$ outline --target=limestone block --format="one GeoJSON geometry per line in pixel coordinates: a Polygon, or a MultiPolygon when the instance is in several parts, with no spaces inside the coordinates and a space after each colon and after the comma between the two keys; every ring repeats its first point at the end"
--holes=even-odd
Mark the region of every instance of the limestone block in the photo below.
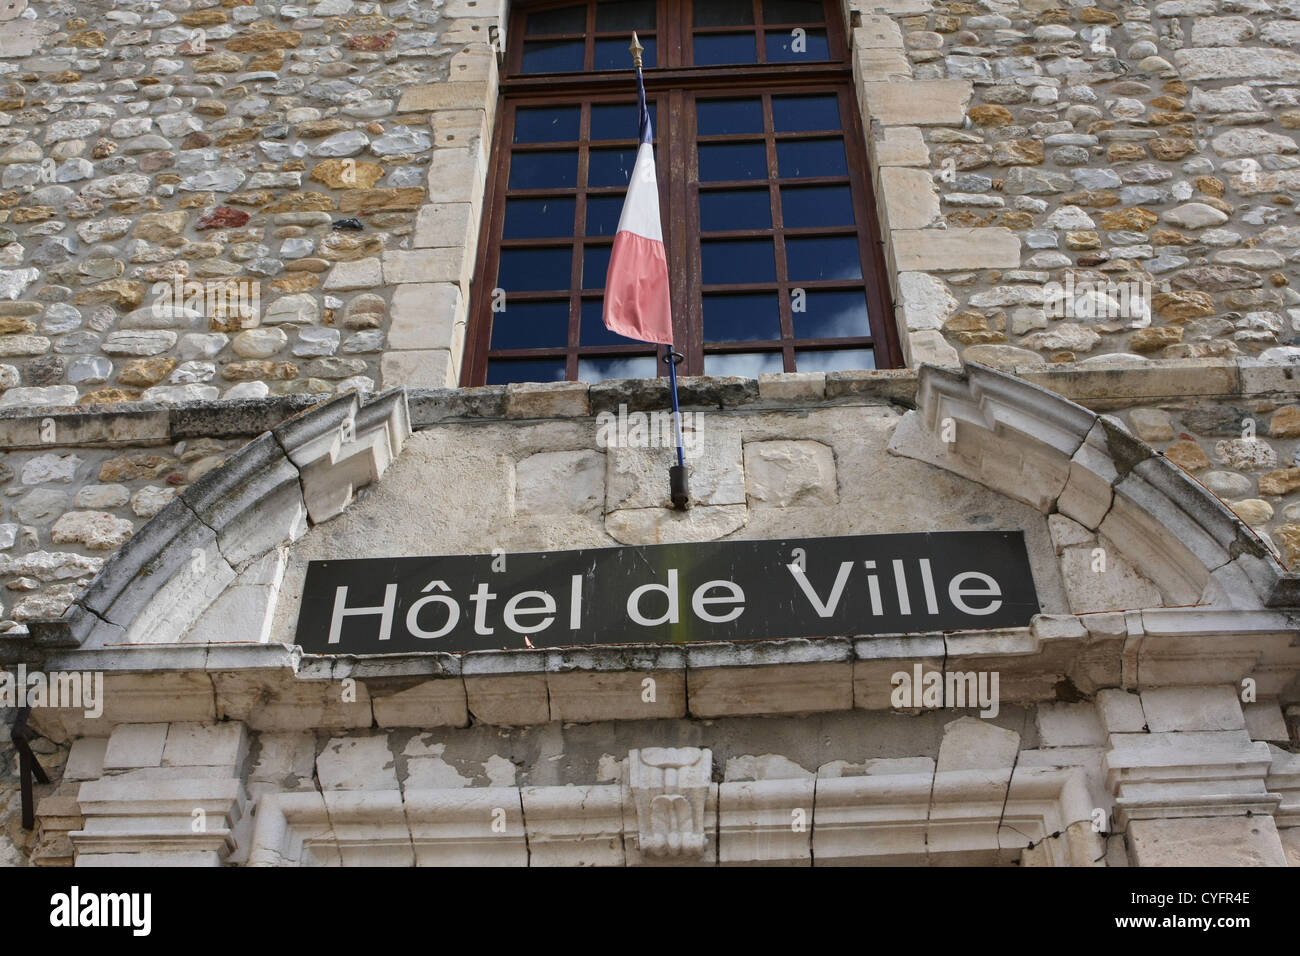
{"type": "Polygon", "coordinates": [[[1160,590],[1137,571],[1116,548],[1105,541],[1066,548],[1061,556],[1061,572],[1072,612],[1078,614],[1112,610],[1139,609],[1160,606],[1163,600],[1160,590]]]}
{"type": "Polygon", "coordinates": [[[619,543],[628,545],[676,543],[715,540],[726,536],[744,526],[748,522],[749,513],[746,505],[693,506],[686,512],[669,509],[667,476],[665,467],[663,501],[658,507],[627,509],[609,512],[606,516],[605,525],[607,532],[619,543]]]}
{"type": "Polygon", "coordinates": [[[386,734],[364,737],[334,737],[326,744],[316,759],[316,771],[322,790],[396,790],[398,785],[394,761],[386,734]]]}
{"type": "Polygon", "coordinates": [[[1107,734],[1144,732],[1147,728],[1140,695],[1116,688],[1108,688],[1097,691],[1096,706],[1101,723],[1107,734]]]}
{"type": "Polygon", "coordinates": [[[104,756],[103,766],[104,770],[118,770],[145,767],[156,767],[161,765],[169,725],[165,723],[146,724],[121,724],[115,728],[109,739],[104,756]]]}
{"type": "Polygon", "coordinates": [[[1138,820],[1131,822],[1127,831],[1129,858],[1132,865],[1145,867],[1170,866],[1225,867],[1230,866],[1286,866],[1287,862],[1274,820],[1268,816],[1241,816],[1138,820]]]}
{"type": "Polygon", "coordinates": [[[178,722],[170,724],[162,757],[162,766],[185,767],[219,767],[233,774],[237,772],[247,753],[249,742],[246,725],[232,721],[214,724],[205,724],[190,722],[178,722]]]}
{"type": "Polygon", "coordinates": [[[930,274],[918,272],[905,272],[898,275],[898,284],[904,320],[908,330],[912,332],[941,329],[943,325],[959,307],[959,302],[949,291],[944,281],[930,274]]]}
{"type": "Polygon", "coordinates": [[[744,471],[747,500],[752,508],[778,508],[837,504],[838,496],[834,451],[830,446],[816,441],[789,441],[777,440],[744,443],[744,471]]]}
{"type": "MultiPolygon", "coordinates": [[[[639,671],[609,671],[577,670],[565,673],[551,673],[547,675],[551,720],[587,723],[611,720],[679,718],[686,716],[686,682],[684,668],[679,670],[657,669],[653,672],[639,671]]],[[[685,657],[678,646],[663,649],[680,659],[685,657]]]]}
{"type": "MultiPolygon", "coordinates": [[[[746,501],[745,477],[740,429],[735,422],[708,416],[706,412],[697,451],[689,457],[688,466],[692,508],[709,505],[744,505],[746,501]]],[[[668,468],[675,463],[675,451],[670,443],[659,447],[642,447],[611,446],[606,452],[606,488],[605,511],[612,512],[622,509],[661,508],[668,503],[668,468]]]]}
{"type": "Polygon", "coordinates": [[[1041,747],[1073,747],[1098,746],[1105,743],[1106,736],[1095,706],[1090,702],[1074,703],[1042,703],[1036,709],[1036,720],[1041,747]]]}
{"type": "Polygon", "coordinates": [[[1263,741],[1283,745],[1289,743],[1289,735],[1285,719],[1277,700],[1261,700],[1241,705],[1246,726],[1252,740],[1263,741]]]}
{"type": "Polygon", "coordinates": [[[1020,735],[1014,731],[998,727],[987,720],[973,717],[963,717],[945,725],[936,766],[937,773],[956,771],[1005,769],[1009,772],[1014,764],[1020,741],[1020,735]]]}
{"type": "Polygon", "coordinates": [[[706,806],[711,791],[712,755],[710,750],[690,747],[676,748],[653,747],[629,751],[623,778],[624,820],[634,813],[633,846],[639,858],[649,860],[702,861],[711,848],[709,817],[706,806]]]}
{"type": "Polygon", "coordinates": [[[393,293],[387,342],[391,349],[444,349],[459,355],[463,350],[464,340],[465,316],[461,288],[453,282],[426,282],[422,281],[400,285],[393,293]]]}
{"type": "Polygon", "coordinates": [[[897,773],[817,780],[812,849],[817,865],[885,865],[913,863],[926,854],[926,833],[934,775],[932,770],[925,772],[897,773]]]}
{"type": "Polygon", "coordinates": [[[520,792],[514,787],[488,787],[453,790],[408,790],[404,795],[405,812],[417,866],[528,866],[528,854],[520,792]]]}
{"type": "Polygon", "coordinates": [[[911,229],[894,229],[891,233],[896,267],[900,271],[939,272],[986,268],[1017,268],[1020,264],[1020,238],[1004,226],[975,228],[953,227],[945,230],[911,229]]]}
{"type": "Polygon", "coordinates": [[[944,638],[940,634],[899,636],[863,637],[854,640],[853,686],[855,709],[886,710],[892,708],[895,689],[903,687],[901,679],[895,681],[895,675],[901,674],[915,681],[915,666],[921,666],[922,681],[929,672],[942,672],[946,652],[944,638]]]}
{"type": "Polygon", "coordinates": [[[544,671],[544,654],[526,651],[492,656],[502,658],[500,663],[489,658],[487,654],[466,654],[462,660],[468,710],[475,719],[495,726],[519,726],[548,723],[551,719],[547,690],[547,677],[544,671]],[[522,655],[529,655],[528,664],[524,663],[522,655]],[[526,668],[533,673],[519,673],[526,668]]]}
{"type": "Polygon", "coordinates": [[[690,647],[688,651],[688,704],[691,715],[700,718],[765,714],[808,713],[851,709],[853,705],[853,669],[851,661],[746,667],[696,667],[693,655],[700,648],[690,647]]]}
{"type": "Polygon", "coordinates": [[[1166,687],[1145,689],[1141,693],[1142,704],[1149,729],[1152,733],[1176,731],[1216,731],[1239,730],[1246,727],[1241,704],[1232,686],[1215,686],[1211,687],[1166,687]]]}
{"type": "Polygon", "coordinates": [[[427,198],[430,203],[467,203],[471,206],[470,221],[475,223],[479,218],[483,196],[486,171],[486,161],[481,144],[471,148],[455,148],[443,147],[435,148],[429,169],[427,198]]]}
{"type": "Polygon", "coordinates": [[[372,789],[362,792],[325,790],[322,795],[339,851],[341,866],[378,866],[411,867],[415,861],[410,832],[405,818],[402,793],[394,787],[388,790],[372,789]]]}
{"type": "Polygon", "coordinates": [[[605,488],[606,463],[604,455],[595,451],[570,451],[542,452],[526,457],[516,465],[515,508],[518,513],[534,515],[570,515],[594,513],[602,509],[606,499],[605,488]]]}
{"type": "Polygon", "coordinates": [[[460,355],[445,349],[430,349],[389,352],[385,352],[380,360],[381,387],[385,390],[402,385],[414,388],[443,388],[456,387],[460,355]]]}
{"type": "Polygon", "coordinates": [[[868,121],[876,120],[886,126],[961,126],[974,88],[968,80],[919,80],[909,82],[859,82],[859,89],[862,99],[864,115],[868,121]]]}
{"type": "Polygon", "coordinates": [[[108,742],[108,738],[100,737],[81,737],[72,742],[63,772],[63,779],[71,781],[97,779],[102,775],[108,742]]]}
{"type": "Polygon", "coordinates": [[[916,166],[929,168],[930,162],[930,154],[921,129],[915,126],[885,126],[883,130],[883,135],[874,139],[871,144],[874,152],[875,168],[882,169],[889,166],[916,166]]]}
{"type": "Polygon", "coordinates": [[[412,240],[412,249],[451,247],[464,248],[472,252],[477,238],[477,222],[474,218],[474,206],[468,202],[452,203],[431,203],[421,206],[417,213],[416,223],[412,240]]]}
{"type": "Polygon", "coordinates": [[[585,417],[591,413],[587,384],[580,382],[559,382],[555,383],[513,383],[507,386],[505,405],[505,417],[517,419],[567,417],[585,417]]]}
{"type": "Polygon", "coordinates": [[[408,283],[456,283],[461,290],[468,290],[473,268],[473,256],[460,246],[454,247],[405,250],[385,250],[382,257],[384,284],[393,285],[408,283]]]}
{"type": "Polygon", "coordinates": [[[816,778],[804,779],[775,779],[759,781],[722,783],[718,788],[719,864],[811,865],[811,839],[816,778]]]}
{"type": "Polygon", "coordinates": [[[622,795],[620,785],[591,786],[580,785],[560,787],[524,787],[520,792],[528,830],[527,839],[530,866],[621,866],[625,865],[622,795]]]}
{"type": "Polygon", "coordinates": [[[938,194],[928,170],[893,166],[883,168],[879,172],[884,209],[885,228],[893,230],[905,230],[924,229],[941,219],[938,194]]]}
{"type": "Polygon", "coordinates": [[[469,722],[465,685],[460,679],[439,679],[426,681],[416,686],[391,694],[385,694],[376,688],[371,691],[371,701],[376,724],[380,727],[440,727],[444,726],[465,727],[469,722]]]}
{"type": "Polygon", "coordinates": [[[759,378],[759,395],[761,400],[780,401],[799,401],[824,398],[826,377],[824,372],[796,372],[792,373],[760,373],[759,378]]]}
{"type": "Polygon", "coordinates": [[[910,332],[903,338],[908,366],[914,368],[926,364],[955,368],[962,366],[959,353],[943,336],[939,330],[923,330],[910,332]]]}
{"type": "Polygon", "coordinates": [[[305,782],[311,786],[315,763],[315,737],[310,731],[284,733],[264,732],[258,736],[259,749],[257,759],[249,773],[249,780],[255,782],[268,782],[287,787],[305,782]]]}

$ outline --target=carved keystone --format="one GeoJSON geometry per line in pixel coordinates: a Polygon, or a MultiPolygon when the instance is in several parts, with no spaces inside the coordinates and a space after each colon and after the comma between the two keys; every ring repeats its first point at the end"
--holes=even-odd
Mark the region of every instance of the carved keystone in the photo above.
{"type": "Polygon", "coordinates": [[[695,748],[646,748],[629,752],[627,780],[637,815],[640,851],[650,856],[693,858],[701,857],[705,846],[704,823],[705,803],[711,779],[712,757],[710,750],[695,748]]]}

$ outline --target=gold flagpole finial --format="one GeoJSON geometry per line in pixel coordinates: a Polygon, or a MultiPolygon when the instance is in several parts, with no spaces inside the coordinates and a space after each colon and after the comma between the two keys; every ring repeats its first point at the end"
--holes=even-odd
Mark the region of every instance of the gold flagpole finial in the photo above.
{"type": "Polygon", "coordinates": [[[634,32],[629,50],[632,54],[634,62],[635,68],[639,70],[642,68],[642,54],[644,47],[639,41],[636,33],[634,32]]]}

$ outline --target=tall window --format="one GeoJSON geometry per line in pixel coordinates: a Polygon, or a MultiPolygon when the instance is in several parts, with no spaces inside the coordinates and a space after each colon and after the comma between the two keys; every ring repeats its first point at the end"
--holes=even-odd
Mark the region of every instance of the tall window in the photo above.
{"type": "Polygon", "coordinates": [[[647,377],[666,372],[653,347],[609,333],[601,322],[602,292],[610,252],[637,147],[635,85],[628,46],[633,29],[645,47],[645,80],[656,136],[656,149],[677,348],[685,356],[682,373],[755,376],[761,372],[883,368],[901,365],[887,294],[865,153],[837,0],[573,0],[535,5],[518,4],[512,19],[475,285],[464,384],[647,377]]]}

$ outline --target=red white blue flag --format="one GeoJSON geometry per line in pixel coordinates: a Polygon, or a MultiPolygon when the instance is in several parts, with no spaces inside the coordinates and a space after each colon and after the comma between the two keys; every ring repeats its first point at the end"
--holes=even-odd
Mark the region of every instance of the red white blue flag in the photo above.
{"type": "Polygon", "coordinates": [[[604,294],[603,319],[605,326],[614,333],[645,342],[671,345],[673,340],[668,275],[662,232],[650,117],[647,107],[641,70],[638,65],[637,74],[640,120],[640,145],[611,253],[604,294]]]}

